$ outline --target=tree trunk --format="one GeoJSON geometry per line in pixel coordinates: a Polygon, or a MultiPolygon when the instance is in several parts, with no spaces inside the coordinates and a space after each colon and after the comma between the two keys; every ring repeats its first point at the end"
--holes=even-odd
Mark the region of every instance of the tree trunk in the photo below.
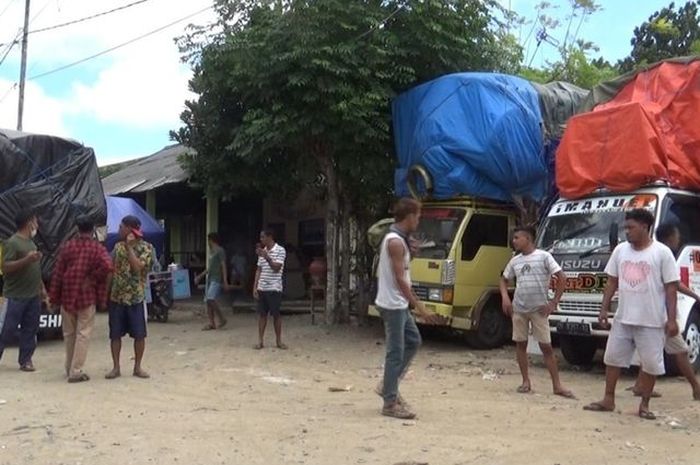
{"type": "Polygon", "coordinates": [[[326,220],[326,252],[327,272],[326,293],[325,316],[325,324],[332,325],[338,321],[337,309],[338,307],[338,266],[339,262],[338,231],[339,207],[339,193],[337,176],[334,164],[331,159],[325,158],[323,161],[323,167],[327,185],[326,220]]]}
{"type": "Polygon", "coordinates": [[[348,323],[350,318],[351,273],[351,262],[352,258],[351,241],[351,230],[352,226],[351,217],[351,213],[348,202],[344,200],[340,202],[342,206],[340,218],[340,230],[341,270],[341,310],[339,316],[339,323],[348,323]]]}

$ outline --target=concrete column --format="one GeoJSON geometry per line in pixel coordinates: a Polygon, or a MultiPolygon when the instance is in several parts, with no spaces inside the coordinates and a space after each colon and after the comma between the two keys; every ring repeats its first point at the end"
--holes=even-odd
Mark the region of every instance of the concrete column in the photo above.
{"type": "Polygon", "coordinates": [[[155,190],[150,190],[146,192],[146,210],[152,217],[156,219],[156,194],[155,190]]]}
{"type": "MultiPolygon", "coordinates": [[[[213,193],[213,191],[209,190],[206,196],[206,233],[207,235],[212,232],[218,232],[219,226],[219,196],[213,193]]],[[[207,249],[207,255],[209,252],[207,249]]],[[[208,243],[207,248],[208,250],[208,243]]]]}

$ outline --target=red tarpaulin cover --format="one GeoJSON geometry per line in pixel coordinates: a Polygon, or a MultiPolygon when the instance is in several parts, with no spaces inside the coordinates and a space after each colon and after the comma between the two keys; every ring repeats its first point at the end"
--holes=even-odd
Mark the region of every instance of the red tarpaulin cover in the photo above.
{"type": "Polygon", "coordinates": [[[567,198],[577,198],[588,194],[601,187],[620,192],[630,191],[654,181],[667,181],[676,187],[700,191],[700,59],[688,63],[666,62],[636,75],[611,99],[594,107],[592,111],[575,116],[569,121],[557,152],[556,163],[556,179],[561,195],[567,198]]]}

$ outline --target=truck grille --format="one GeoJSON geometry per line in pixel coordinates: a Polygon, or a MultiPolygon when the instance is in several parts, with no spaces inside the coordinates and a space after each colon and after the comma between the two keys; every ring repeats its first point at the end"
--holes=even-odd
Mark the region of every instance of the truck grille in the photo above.
{"type": "Polygon", "coordinates": [[[563,313],[593,313],[597,315],[599,313],[601,306],[601,302],[589,302],[567,301],[561,301],[559,305],[559,311],[563,313]]]}
{"type": "Polygon", "coordinates": [[[414,285],[412,288],[415,293],[417,298],[422,301],[427,301],[428,299],[428,287],[424,286],[418,286],[414,285]]]}

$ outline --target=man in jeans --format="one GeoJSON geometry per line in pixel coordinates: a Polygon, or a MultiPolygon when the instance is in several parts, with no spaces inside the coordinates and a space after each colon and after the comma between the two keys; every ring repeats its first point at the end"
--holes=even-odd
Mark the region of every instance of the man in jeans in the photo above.
{"type": "Polygon", "coordinates": [[[113,269],[111,259],[104,246],[93,238],[94,230],[94,223],[86,217],[78,220],[78,236],[65,244],[60,251],[53,273],[50,289],[50,300],[54,311],[61,310],[63,335],[66,347],[66,355],[65,370],[69,383],[89,381],[89,377],[83,370],[87,355],[90,336],[94,328],[96,307],[106,309],[108,280],[113,269]]]}
{"type": "Polygon", "coordinates": [[[205,301],[209,323],[203,327],[204,331],[219,329],[225,326],[227,322],[222,313],[217,300],[222,290],[229,290],[225,252],[221,245],[220,236],[215,232],[208,234],[208,242],[210,253],[206,269],[195,278],[196,283],[200,282],[202,278],[206,277],[205,294],[205,301]]]}
{"type": "Polygon", "coordinates": [[[42,256],[33,241],[38,231],[38,220],[34,213],[27,211],[22,211],[15,218],[17,232],[5,242],[3,253],[4,257],[2,267],[4,278],[3,294],[7,301],[5,320],[0,336],[0,359],[6,344],[13,338],[19,325],[20,329],[19,340],[19,366],[21,371],[28,372],[35,371],[32,359],[36,346],[36,338],[39,326],[42,298],[47,298],[42,280],[40,262],[42,256]]]}
{"type": "Polygon", "coordinates": [[[394,223],[382,241],[377,271],[378,291],[375,303],[383,319],[386,337],[386,353],[383,386],[376,391],[384,398],[382,415],[403,419],[412,419],[416,416],[399,395],[399,380],[405,374],[421,343],[421,337],[410,310],[412,307],[418,316],[428,322],[432,322],[437,316],[427,311],[423,303],[418,300],[412,289],[409,266],[411,253],[409,243],[409,235],[417,230],[421,214],[421,205],[417,200],[403,198],[398,201],[394,209],[394,223]]]}

